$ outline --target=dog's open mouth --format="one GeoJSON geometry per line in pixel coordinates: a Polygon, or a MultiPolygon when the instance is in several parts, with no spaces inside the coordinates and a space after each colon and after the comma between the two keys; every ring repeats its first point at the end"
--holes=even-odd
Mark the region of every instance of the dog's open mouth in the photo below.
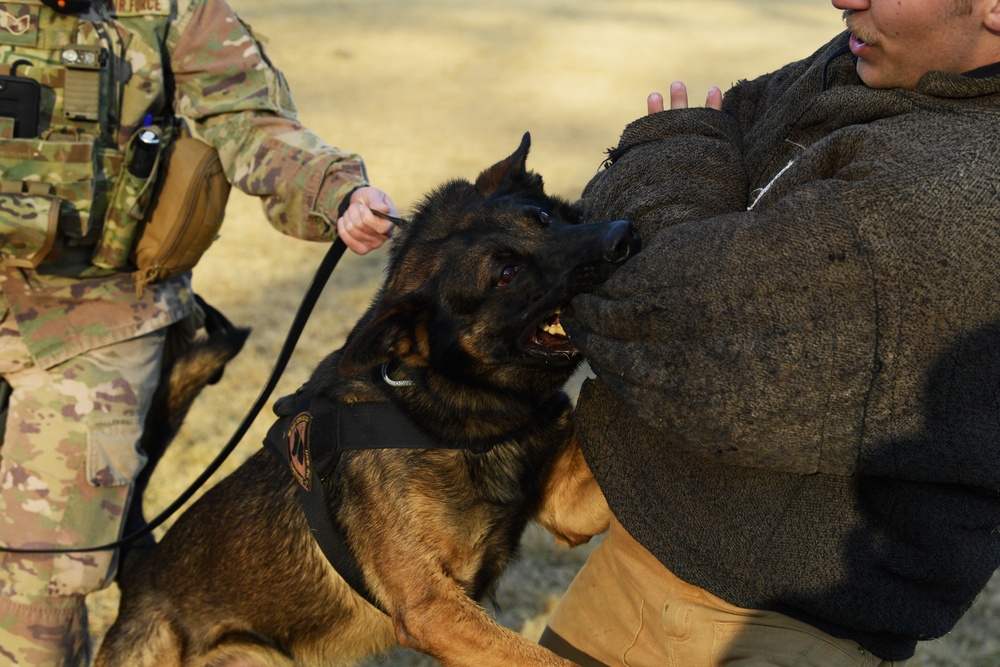
{"type": "Polygon", "coordinates": [[[566,356],[571,356],[577,353],[578,349],[569,338],[564,330],[560,321],[560,310],[556,310],[539,322],[530,334],[525,346],[527,352],[544,355],[555,354],[566,356]]]}

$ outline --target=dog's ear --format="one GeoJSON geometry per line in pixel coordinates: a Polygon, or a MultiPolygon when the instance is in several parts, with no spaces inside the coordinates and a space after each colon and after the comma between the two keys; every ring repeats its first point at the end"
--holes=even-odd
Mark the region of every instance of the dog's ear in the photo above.
{"type": "Polygon", "coordinates": [[[481,173],[476,180],[476,189],[482,196],[489,196],[498,191],[530,191],[542,194],[544,190],[541,176],[527,170],[526,165],[527,156],[530,148],[530,133],[526,132],[523,136],[520,145],[515,152],[505,159],[495,164],[481,173]]]}
{"type": "Polygon", "coordinates": [[[425,366],[430,356],[429,329],[429,311],[411,297],[379,305],[365,322],[352,332],[345,345],[339,368],[344,376],[356,375],[394,360],[398,360],[410,366],[425,366]]]}

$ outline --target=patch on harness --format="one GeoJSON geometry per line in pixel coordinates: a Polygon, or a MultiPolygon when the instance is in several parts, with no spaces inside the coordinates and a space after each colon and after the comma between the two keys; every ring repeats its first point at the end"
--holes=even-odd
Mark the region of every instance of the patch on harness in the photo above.
{"type": "Polygon", "coordinates": [[[310,430],[313,418],[310,412],[302,412],[294,418],[288,430],[286,438],[287,442],[289,466],[292,473],[296,480],[307,492],[311,490],[311,473],[310,430]]]}

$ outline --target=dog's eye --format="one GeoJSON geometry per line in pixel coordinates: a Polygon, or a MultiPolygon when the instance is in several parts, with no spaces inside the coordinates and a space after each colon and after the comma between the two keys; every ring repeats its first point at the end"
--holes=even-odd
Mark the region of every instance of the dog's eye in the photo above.
{"type": "Polygon", "coordinates": [[[538,217],[541,223],[546,226],[550,224],[550,217],[548,213],[544,211],[539,211],[538,217]]]}
{"type": "Polygon", "coordinates": [[[497,285],[499,287],[503,287],[509,284],[515,277],[518,271],[518,267],[514,266],[505,266],[501,272],[497,285]]]}

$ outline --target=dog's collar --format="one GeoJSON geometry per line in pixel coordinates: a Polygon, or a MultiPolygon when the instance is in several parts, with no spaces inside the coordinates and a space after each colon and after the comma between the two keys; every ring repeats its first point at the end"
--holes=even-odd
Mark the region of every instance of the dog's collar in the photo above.
{"type": "Polygon", "coordinates": [[[372,449],[469,449],[478,453],[489,451],[489,446],[478,447],[438,441],[421,432],[394,404],[384,402],[342,403],[332,401],[326,397],[301,390],[295,394],[277,400],[273,408],[279,418],[269,430],[264,443],[269,452],[289,470],[299,486],[299,498],[316,541],[329,562],[353,589],[376,608],[382,609],[371,593],[343,532],[330,514],[330,506],[322,479],[329,476],[337,468],[342,451],[372,449]]]}

